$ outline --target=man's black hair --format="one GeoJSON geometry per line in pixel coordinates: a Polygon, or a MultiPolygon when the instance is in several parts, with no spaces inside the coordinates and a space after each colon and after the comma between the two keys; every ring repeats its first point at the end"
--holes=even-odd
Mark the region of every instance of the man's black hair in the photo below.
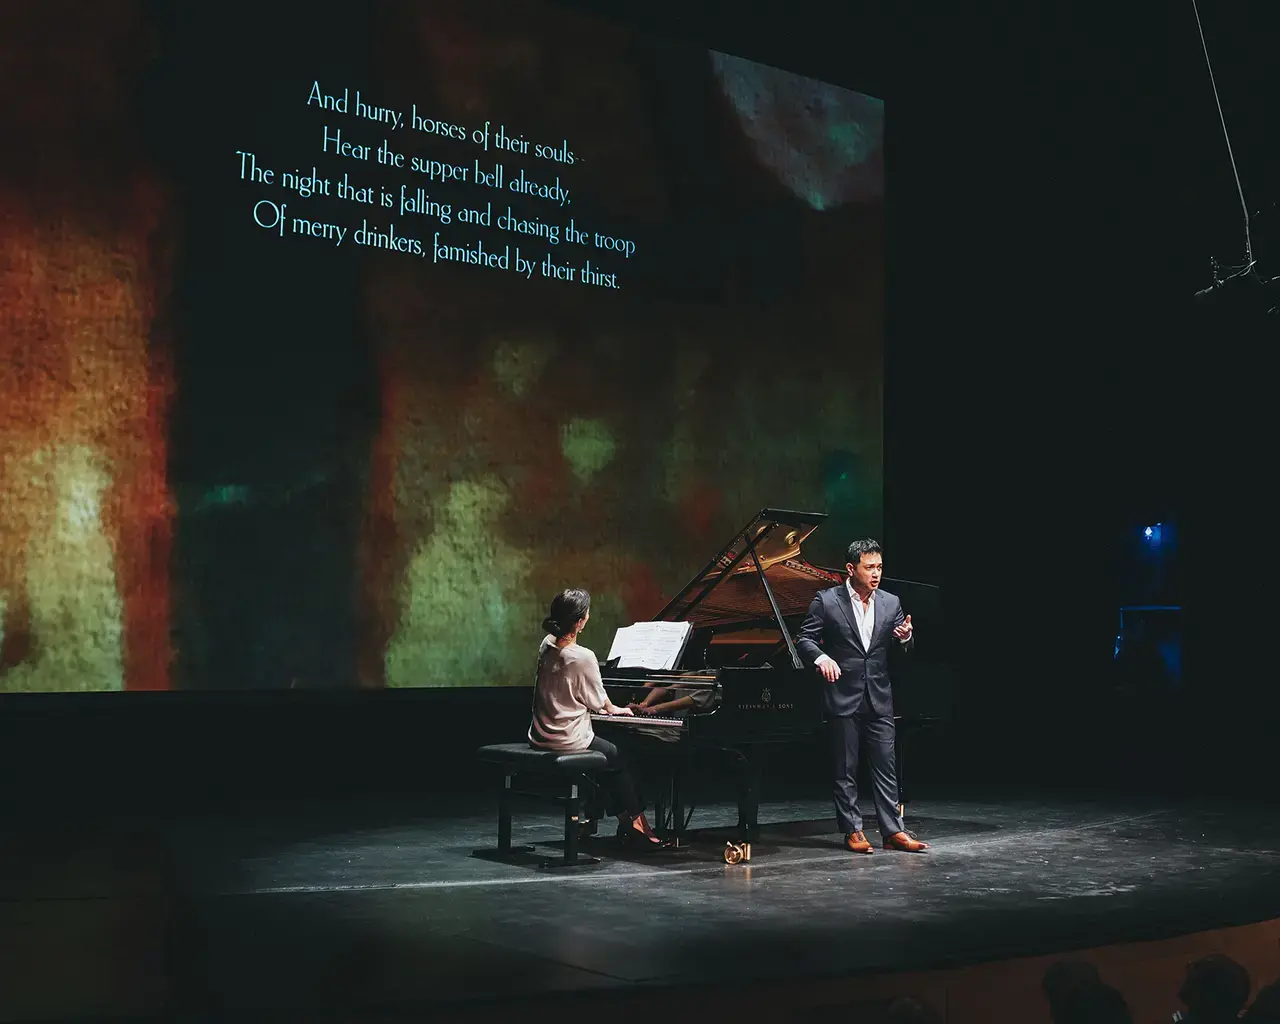
{"type": "Polygon", "coordinates": [[[849,546],[847,552],[847,564],[860,565],[861,557],[865,554],[879,554],[883,556],[882,549],[876,540],[869,538],[863,538],[852,542],[849,546]]]}

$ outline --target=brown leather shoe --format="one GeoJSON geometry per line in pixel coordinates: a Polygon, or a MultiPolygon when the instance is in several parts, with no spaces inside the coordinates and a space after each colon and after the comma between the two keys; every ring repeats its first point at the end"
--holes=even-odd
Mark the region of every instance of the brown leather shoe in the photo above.
{"type": "Polygon", "coordinates": [[[910,833],[902,832],[897,832],[885,838],[883,844],[885,849],[891,849],[909,852],[920,852],[928,849],[930,844],[916,840],[910,833]]]}
{"type": "Polygon", "coordinates": [[[856,831],[846,834],[845,841],[846,847],[852,852],[866,854],[873,854],[873,847],[867,839],[862,831],[856,831]]]}

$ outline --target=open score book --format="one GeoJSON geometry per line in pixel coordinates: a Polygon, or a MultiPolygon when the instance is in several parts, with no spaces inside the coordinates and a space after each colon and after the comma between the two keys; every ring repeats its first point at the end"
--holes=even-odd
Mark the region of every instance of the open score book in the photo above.
{"type": "Polygon", "coordinates": [[[616,661],[617,668],[639,668],[662,671],[674,669],[682,656],[693,627],[690,622],[647,621],[620,628],[616,632],[607,660],[610,664],[616,661]]]}

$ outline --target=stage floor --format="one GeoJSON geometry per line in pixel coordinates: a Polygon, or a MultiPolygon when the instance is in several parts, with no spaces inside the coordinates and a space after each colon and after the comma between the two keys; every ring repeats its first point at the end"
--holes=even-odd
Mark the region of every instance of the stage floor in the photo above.
{"type": "MultiPolygon", "coordinates": [[[[763,803],[764,836],[750,865],[724,866],[715,835],[687,852],[659,857],[618,856],[609,821],[593,849],[603,862],[570,873],[475,859],[471,852],[495,844],[495,811],[482,800],[447,812],[394,805],[275,806],[165,822],[119,819],[98,828],[7,823],[0,861],[0,1020],[131,1015],[188,1019],[209,1010],[235,1020],[327,1019],[377,1007],[405,1012],[437,1004],[521,997],[526,1010],[541,996],[583,990],[717,984],[929,968],[1163,937],[1280,915],[1280,820],[1243,809],[1020,801],[923,801],[908,808],[908,826],[934,845],[925,855],[844,853],[827,801],[763,803]]],[[[512,839],[557,854],[561,823],[555,807],[517,807],[512,839]]],[[[729,805],[698,808],[694,826],[729,825],[736,815],[729,805]]]]}

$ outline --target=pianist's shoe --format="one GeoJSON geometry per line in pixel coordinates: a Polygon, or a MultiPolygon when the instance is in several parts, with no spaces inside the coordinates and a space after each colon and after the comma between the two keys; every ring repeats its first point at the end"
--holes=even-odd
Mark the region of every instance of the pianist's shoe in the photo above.
{"type": "Polygon", "coordinates": [[[897,850],[908,852],[919,852],[929,849],[929,844],[918,840],[913,834],[906,832],[897,832],[884,838],[884,849],[897,850]]]}
{"type": "Polygon", "coordinates": [[[635,848],[655,850],[664,850],[668,848],[668,844],[653,832],[643,812],[634,819],[622,818],[619,823],[617,838],[625,845],[635,848]]]}
{"type": "Polygon", "coordinates": [[[866,854],[873,854],[873,849],[872,844],[868,841],[862,831],[854,831],[846,834],[845,841],[846,848],[852,852],[866,854]]]}

